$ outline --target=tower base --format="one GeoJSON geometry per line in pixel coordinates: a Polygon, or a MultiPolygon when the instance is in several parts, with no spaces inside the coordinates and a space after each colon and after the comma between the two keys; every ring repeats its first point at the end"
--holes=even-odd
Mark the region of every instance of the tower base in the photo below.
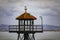
{"type": "Polygon", "coordinates": [[[17,40],[35,40],[34,33],[31,33],[31,35],[28,33],[24,33],[22,37],[20,34],[21,33],[18,33],[18,37],[17,40]]]}

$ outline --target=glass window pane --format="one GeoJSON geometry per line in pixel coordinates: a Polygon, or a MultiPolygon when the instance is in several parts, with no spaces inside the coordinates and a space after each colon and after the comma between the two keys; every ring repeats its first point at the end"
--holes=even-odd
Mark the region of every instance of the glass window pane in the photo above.
{"type": "Polygon", "coordinates": [[[28,25],[30,25],[30,20],[28,20],[28,25]]]}
{"type": "Polygon", "coordinates": [[[27,25],[27,20],[25,20],[25,25],[27,25]]]}
{"type": "Polygon", "coordinates": [[[24,26],[20,26],[20,31],[24,31],[24,26]]]}
{"type": "Polygon", "coordinates": [[[20,25],[24,25],[24,20],[20,20],[20,25]]]}
{"type": "Polygon", "coordinates": [[[29,31],[27,30],[28,28],[26,25],[25,27],[25,31],[29,31]]]}

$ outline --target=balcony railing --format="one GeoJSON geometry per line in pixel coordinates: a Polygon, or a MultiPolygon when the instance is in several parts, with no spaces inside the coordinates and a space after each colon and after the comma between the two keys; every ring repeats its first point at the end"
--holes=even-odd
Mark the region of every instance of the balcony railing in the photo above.
{"type": "MultiPolygon", "coordinates": [[[[43,26],[41,25],[33,25],[33,27],[32,29],[32,25],[27,25],[31,28],[26,27],[28,28],[25,28],[25,30],[24,29],[24,25],[20,25],[20,29],[18,25],[9,25],[9,31],[14,31],[12,32],[16,31],[16,32],[20,31],[36,31],[34,32],[39,31],[43,31],[43,26]]],[[[25,27],[27,26],[26,24],[25,27]]]]}

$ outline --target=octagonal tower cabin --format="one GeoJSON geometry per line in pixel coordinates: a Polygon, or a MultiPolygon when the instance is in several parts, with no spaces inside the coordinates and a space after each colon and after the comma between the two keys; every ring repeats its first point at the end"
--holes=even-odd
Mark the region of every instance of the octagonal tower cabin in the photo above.
{"type": "Polygon", "coordinates": [[[19,22],[19,31],[33,31],[34,29],[33,24],[34,26],[34,20],[37,18],[35,17],[29,13],[28,14],[27,9],[25,5],[25,12],[21,15],[16,18],[19,22]]]}

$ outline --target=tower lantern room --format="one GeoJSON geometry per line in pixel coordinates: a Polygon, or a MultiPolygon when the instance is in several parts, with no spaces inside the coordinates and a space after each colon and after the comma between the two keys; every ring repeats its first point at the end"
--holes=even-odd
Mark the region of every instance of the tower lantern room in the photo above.
{"type": "Polygon", "coordinates": [[[30,13],[27,12],[27,9],[25,5],[25,12],[21,15],[16,18],[19,22],[18,23],[19,24],[19,31],[33,31],[34,28],[33,26],[34,25],[34,21],[37,18],[33,16],[30,13]],[[24,26],[23,25],[24,25],[24,26]],[[23,26],[23,27],[22,27],[23,26]]]}

